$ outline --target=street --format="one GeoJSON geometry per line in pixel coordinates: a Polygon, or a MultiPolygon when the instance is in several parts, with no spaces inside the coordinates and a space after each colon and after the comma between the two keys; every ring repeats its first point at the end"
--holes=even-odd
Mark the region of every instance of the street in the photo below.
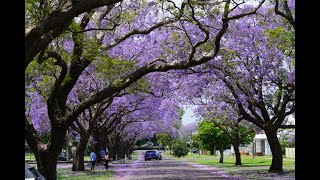
{"type": "Polygon", "coordinates": [[[162,160],[158,160],[144,161],[144,155],[145,151],[142,150],[137,152],[138,156],[137,160],[134,161],[130,164],[113,164],[113,170],[117,171],[115,179],[120,180],[142,180],[140,179],[148,180],[146,179],[155,180],[162,180],[167,179],[165,180],[182,179],[198,180],[207,179],[237,179],[239,178],[234,178],[227,175],[213,167],[202,165],[194,164],[190,162],[186,162],[183,158],[179,159],[175,159],[162,155],[163,156],[162,160]]]}

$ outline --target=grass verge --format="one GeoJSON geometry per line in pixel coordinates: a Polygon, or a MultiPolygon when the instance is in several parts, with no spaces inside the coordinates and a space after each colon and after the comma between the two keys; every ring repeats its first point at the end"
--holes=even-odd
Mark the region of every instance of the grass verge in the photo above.
{"type": "MultiPolygon", "coordinates": [[[[208,165],[209,166],[213,166],[227,174],[242,179],[283,179],[295,179],[295,158],[283,158],[283,167],[284,173],[268,173],[268,171],[272,161],[272,156],[256,156],[254,159],[250,156],[241,156],[242,165],[234,165],[235,161],[235,156],[224,156],[224,163],[219,163],[220,156],[206,155],[200,155],[190,154],[179,159],[181,159],[198,164],[208,165]]],[[[174,158],[178,158],[169,154],[169,152],[165,152],[165,155],[174,158]]]]}
{"type": "Polygon", "coordinates": [[[69,169],[57,169],[57,179],[60,180],[90,180],[106,180],[106,179],[110,180],[114,180],[113,175],[115,172],[111,170],[87,170],[79,172],[75,172],[68,168],[69,169]]]}

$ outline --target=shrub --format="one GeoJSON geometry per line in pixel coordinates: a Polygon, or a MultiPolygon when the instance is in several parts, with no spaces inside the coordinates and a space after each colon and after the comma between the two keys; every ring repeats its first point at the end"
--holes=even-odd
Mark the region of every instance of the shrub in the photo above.
{"type": "Polygon", "coordinates": [[[177,140],[176,140],[172,147],[173,155],[180,158],[181,157],[186,156],[188,153],[188,149],[186,144],[180,139],[179,139],[177,140]]]}

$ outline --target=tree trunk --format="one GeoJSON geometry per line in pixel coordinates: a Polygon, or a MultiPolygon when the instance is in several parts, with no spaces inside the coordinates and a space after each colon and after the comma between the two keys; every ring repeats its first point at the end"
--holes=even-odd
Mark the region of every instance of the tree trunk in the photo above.
{"type": "Polygon", "coordinates": [[[221,146],[219,149],[220,153],[220,158],[219,163],[223,163],[223,154],[224,150],[221,146]]]}
{"type": "Polygon", "coordinates": [[[86,135],[82,135],[74,153],[73,158],[73,162],[72,171],[85,171],[84,160],[84,155],[87,143],[88,143],[88,137],[86,135]]]}
{"type": "Polygon", "coordinates": [[[269,169],[269,172],[274,172],[278,173],[279,172],[283,172],[283,160],[281,147],[279,141],[277,137],[276,131],[274,132],[265,131],[266,133],[267,139],[270,146],[270,147],[272,154],[272,163],[269,169]]]}
{"type": "Polygon", "coordinates": [[[114,149],[115,148],[110,148],[109,153],[109,159],[112,158],[115,162],[116,158],[116,153],[114,149]]]}
{"type": "Polygon", "coordinates": [[[66,128],[62,126],[53,128],[52,127],[50,141],[51,142],[47,148],[45,147],[39,147],[37,158],[37,167],[40,173],[44,176],[46,180],[56,180],[57,178],[57,173],[56,171],[58,158],[61,151],[65,142],[66,132],[66,128]]]}
{"type": "Polygon", "coordinates": [[[100,152],[102,148],[102,144],[99,142],[98,141],[94,148],[97,158],[96,159],[96,165],[100,163],[101,162],[103,161],[101,161],[100,152]]]}
{"type": "Polygon", "coordinates": [[[39,156],[38,154],[39,159],[37,161],[37,167],[40,173],[44,176],[46,180],[56,180],[57,178],[56,168],[57,166],[57,161],[59,153],[54,153],[47,151],[39,151],[39,156]]]}
{"type": "Polygon", "coordinates": [[[239,148],[239,144],[238,143],[234,143],[232,144],[235,152],[236,160],[235,165],[242,165],[241,160],[241,156],[239,148]]]}

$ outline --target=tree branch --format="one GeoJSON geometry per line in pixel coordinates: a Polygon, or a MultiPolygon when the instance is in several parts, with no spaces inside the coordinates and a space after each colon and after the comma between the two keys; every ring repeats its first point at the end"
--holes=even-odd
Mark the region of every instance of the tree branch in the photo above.
{"type": "Polygon", "coordinates": [[[110,44],[101,46],[101,49],[106,50],[110,49],[114,47],[130,37],[134,35],[142,34],[143,35],[149,34],[152,31],[162,26],[178,21],[174,19],[173,21],[172,19],[167,21],[162,21],[148,28],[149,29],[141,30],[136,29],[115,40],[115,42],[111,43],[110,44]]]}
{"type": "Polygon", "coordinates": [[[282,129],[295,129],[295,125],[280,125],[279,128],[282,129]]]}
{"type": "Polygon", "coordinates": [[[275,13],[283,17],[288,20],[291,25],[295,28],[295,21],[290,10],[288,6],[288,4],[287,0],[284,0],[283,6],[286,13],[286,14],[280,11],[279,10],[279,0],[276,0],[275,3],[275,13]]]}
{"type": "Polygon", "coordinates": [[[62,8],[55,11],[48,15],[39,22],[38,22],[36,26],[27,27],[25,34],[25,69],[29,64],[39,52],[44,50],[51,41],[57,37],[68,28],[72,21],[74,17],[76,17],[82,13],[91,11],[91,10],[99,7],[112,5],[115,3],[123,1],[121,0],[89,0],[91,1],[84,0],[80,0],[76,2],[78,3],[73,3],[71,7],[62,8]]]}

